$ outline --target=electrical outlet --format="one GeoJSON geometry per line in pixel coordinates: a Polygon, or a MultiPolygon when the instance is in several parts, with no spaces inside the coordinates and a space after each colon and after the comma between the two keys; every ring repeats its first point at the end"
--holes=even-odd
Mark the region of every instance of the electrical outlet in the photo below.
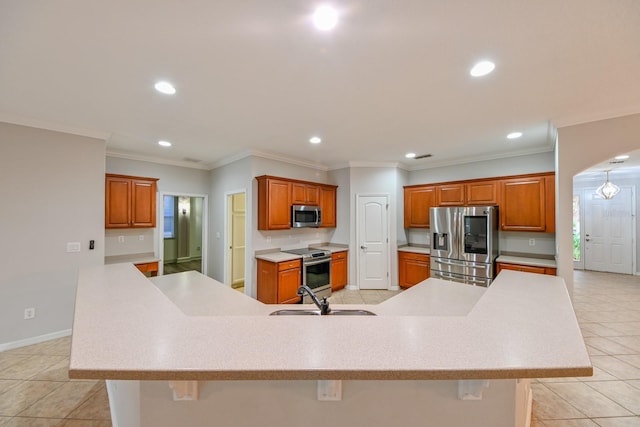
{"type": "Polygon", "coordinates": [[[139,235],[139,241],[144,241],[144,237],[146,236],[142,235],[139,235]]]}
{"type": "Polygon", "coordinates": [[[118,236],[118,242],[120,243],[124,243],[125,239],[124,236],[118,236]]]}
{"type": "Polygon", "coordinates": [[[31,308],[25,308],[24,311],[24,319],[27,320],[35,318],[35,308],[33,307],[29,307],[31,308]]]}
{"type": "Polygon", "coordinates": [[[68,242],[66,246],[66,251],[69,253],[76,252],[80,252],[81,250],[81,246],[80,242],[68,242]]]}
{"type": "Polygon", "coordinates": [[[530,240],[529,238],[529,246],[535,246],[535,239],[531,238],[530,240]]]}

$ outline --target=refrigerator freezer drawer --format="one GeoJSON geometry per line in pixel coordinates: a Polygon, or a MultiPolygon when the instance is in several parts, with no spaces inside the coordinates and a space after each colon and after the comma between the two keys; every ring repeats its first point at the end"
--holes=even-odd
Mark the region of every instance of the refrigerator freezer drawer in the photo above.
{"type": "Polygon", "coordinates": [[[459,274],[451,273],[436,271],[431,271],[431,277],[465,284],[477,286],[488,287],[491,283],[493,279],[487,278],[475,277],[467,276],[459,274]]]}
{"type": "Polygon", "coordinates": [[[485,263],[462,261],[443,258],[439,258],[431,256],[430,266],[431,272],[436,271],[448,273],[487,279],[492,279],[494,276],[494,268],[492,263],[489,264],[485,263]]]}

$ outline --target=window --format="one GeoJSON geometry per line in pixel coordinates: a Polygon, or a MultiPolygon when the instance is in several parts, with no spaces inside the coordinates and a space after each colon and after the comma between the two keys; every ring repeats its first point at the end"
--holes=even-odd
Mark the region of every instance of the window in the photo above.
{"type": "Polygon", "coordinates": [[[164,238],[175,238],[175,223],[176,201],[176,197],[172,196],[167,196],[165,195],[163,200],[164,232],[164,238]]]}

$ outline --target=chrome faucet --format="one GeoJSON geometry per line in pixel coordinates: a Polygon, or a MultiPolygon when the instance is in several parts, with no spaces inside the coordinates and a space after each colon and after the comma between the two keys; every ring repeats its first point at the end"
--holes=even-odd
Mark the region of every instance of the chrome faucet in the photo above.
{"type": "Polygon", "coordinates": [[[302,298],[306,292],[313,301],[316,306],[320,309],[320,315],[327,315],[331,310],[329,306],[329,302],[328,302],[326,297],[323,297],[321,301],[320,301],[311,289],[305,285],[301,285],[297,291],[297,295],[302,296],[302,298]]]}

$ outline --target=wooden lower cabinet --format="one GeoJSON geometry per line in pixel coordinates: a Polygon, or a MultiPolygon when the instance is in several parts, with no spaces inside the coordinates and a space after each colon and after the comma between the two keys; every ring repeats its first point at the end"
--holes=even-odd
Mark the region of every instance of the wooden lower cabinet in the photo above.
{"type": "Polygon", "coordinates": [[[331,286],[332,292],[342,289],[348,284],[348,251],[341,251],[332,253],[331,270],[331,286]]]}
{"type": "Polygon", "coordinates": [[[398,251],[399,286],[403,288],[407,288],[426,280],[430,275],[430,256],[426,254],[398,251]]]}
{"type": "Polygon", "coordinates": [[[499,274],[501,270],[510,270],[540,274],[553,275],[557,275],[557,269],[555,268],[538,266],[534,266],[515,264],[502,263],[498,262],[496,265],[496,274],[499,274]]]}
{"type": "Polygon", "coordinates": [[[142,263],[135,264],[136,268],[143,273],[148,276],[154,277],[157,276],[159,270],[159,266],[157,260],[156,262],[152,262],[142,263]]]}
{"type": "Polygon", "coordinates": [[[302,283],[302,265],[300,259],[277,263],[259,259],[258,261],[257,288],[257,299],[262,302],[268,304],[281,304],[298,303],[301,297],[296,294],[298,289],[302,283]]]}

